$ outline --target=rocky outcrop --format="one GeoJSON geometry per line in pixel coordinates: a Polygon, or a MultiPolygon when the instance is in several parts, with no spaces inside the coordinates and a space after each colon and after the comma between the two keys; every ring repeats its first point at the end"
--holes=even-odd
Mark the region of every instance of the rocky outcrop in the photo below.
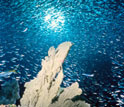
{"type": "Polygon", "coordinates": [[[18,80],[17,82],[15,76],[14,78],[14,73],[10,72],[3,72],[1,73],[0,74],[0,104],[15,104],[17,99],[19,99],[20,98],[19,93],[19,87],[18,80]]]}
{"type": "MultiPolygon", "coordinates": [[[[36,78],[25,84],[25,88],[26,88],[23,96],[20,102],[21,102],[21,107],[73,107],[74,104],[79,105],[83,102],[81,101],[77,102],[76,103],[71,100],[76,96],[81,94],[82,93],[81,89],[78,88],[78,83],[75,83],[71,86],[67,88],[63,89],[64,90],[60,92],[60,86],[62,82],[63,78],[63,72],[62,65],[67,55],[69,50],[72,45],[70,42],[65,42],[61,44],[60,44],[56,50],[54,47],[49,48],[48,55],[43,61],[42,59],[42,69],[38,74],[36,78]],[[57,98],[58,96],[58,100],[53,102],[54,99],[57,98]]],[[[76,106],[79,107],[86,107],[84,106],[76,106]]],[[[84,101],[83,104],[87,105],[84,101]]]]}

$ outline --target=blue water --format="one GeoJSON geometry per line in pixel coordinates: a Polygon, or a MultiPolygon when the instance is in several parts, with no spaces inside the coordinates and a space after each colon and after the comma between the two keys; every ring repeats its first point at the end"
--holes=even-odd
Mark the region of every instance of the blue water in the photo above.
{"type": "Polygon", "coordinates": [[[20,84],[21,84],[34,78],[37,74],[41,68],[41,60],[47,55],[48,49],[52,46],[58,47],[57,45],[65,41],[70,41],[74,44],[71,49],[63,65],[65,77],[62,86],[65,87],[69,86],[72,82],[78,81],[83,91],[82,98],[96,107],[124,107],[124,4],[123,0],[0,0],[0,72],[4,72],[15,69],[19,64],[18,70],[18,74],[16,76],[20,84]]]}

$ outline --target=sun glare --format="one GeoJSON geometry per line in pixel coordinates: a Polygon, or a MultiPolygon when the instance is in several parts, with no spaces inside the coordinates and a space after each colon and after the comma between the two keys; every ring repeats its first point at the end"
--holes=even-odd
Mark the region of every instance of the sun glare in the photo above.
{"type": "Polygon", "coordinates": [[[46,15],[44,19],[45,23],[46,21],[47,27],[47,28],[57,31],[61,31],[64,25],[65,19],[63,14],[61,14],[63,13],[59,11],[57,12],[53,7],[52,9],[48,9],[48,11],[46,11],[46,15]]]}
{"type": "Polygon", "coordinates": [[[51,15],[47,15],[45,18],[45,21],[47,21],[51,19],[51,15]]]}

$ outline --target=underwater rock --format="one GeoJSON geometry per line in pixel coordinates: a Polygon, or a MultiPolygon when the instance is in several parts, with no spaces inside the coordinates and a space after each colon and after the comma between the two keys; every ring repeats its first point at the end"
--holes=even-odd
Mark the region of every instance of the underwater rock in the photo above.
{"type": "MultiPolygon", "coordinates": [[[[67,104],[63,107],[72,107],[71,104],[74,105],[74,103],[70,100],[74,97],[81,94],[82,93],[81,89],[78,88],[78,83],[76,83],[71,86],[67,88],[59,95],[58,94],[61,88],[60,87],[61,84],[64,76],[63,73],[62,65],[67,55],[69,50],[72,45],[72,43],[70,42],[65,42],[61,44],[60,44],[56,50],[54,47],[49,48],[48,55],[49,56],[45,57],[45,60],[42,60],[42,69],[38,74],[36,78],[25,84],[25,88],[26,88],[23,96],[21,100],[20,99],[21,107],[52,107],[57,104],[57,107],[59,103],[60,104],[59,107],[64,103],[64,105],[67,104]],[[59,97],[57,102],[53,103],[52,102],[57,96],[59,97]],[[69,100],[66,102],[64,101],[69,100]],[[68,103],[70,105],[67,105],[68,103]]],[[[82,103],[81,101],[80,103],[82,103]]]]}
{"type": "Polygon", "coordinates": [[[19,85],[17,80],[16,82],[16,80],[13,73],[11,72],[3,72],[5,73],[0,73],[0,104],[15,104],[17,99],[19,99],[20,98],[19,93],[19,85]]]}

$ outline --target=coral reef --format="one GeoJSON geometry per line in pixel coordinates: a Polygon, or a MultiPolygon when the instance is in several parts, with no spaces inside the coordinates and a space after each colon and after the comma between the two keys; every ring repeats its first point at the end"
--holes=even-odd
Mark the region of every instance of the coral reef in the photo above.
{"type": "Polygon", "coordinates": [[[69,87],[65,88],[61,94],[59,95],[57,100],[53,103],[48,106],[51,107],[89,107],[90,105],[85,103],[85,102],[80,100],[74,101],[73,100],[76,96],[81,95],[82,91],[79,87],[77,82],[75,83],[74,83],[69,87]]]}
{"type": "Polygon", "coordinates": [[[11,72],[4,72],[6,73],[1,73],[0,76],[0,104],[15,104],[17,99],[19,99],[20,95],[19,97],[19,87],[18,83],[13,75],[13,73],[11,72]]]}
{"type": "Polygon", "coordinates": [[[65,42],[61,44],[60,44],[56,50],[54,47],[49,48],[48,55],[49,56],[45,57],[45,60],[42,60],[42,69],[38,74],[36,78],[25,84],[25,88],[24,94],[21,100],[20,99],[21,107],[76,107],[74,106],[81,107],[88,107],[89,105],[82,101],[78,101],[74,102],[72,99],[77,96],[82,94],[82,90],[78,88],[78,83],[75,83],[71,85],[71,86],[64,89],[61,89],[60,85],[61,85],[64,76],[63,73],[62,65],[64,61],[72,44],[71,42],[65,42]],[[56,99],[58,100],[54,101],[52,101],[56,99]]]}

